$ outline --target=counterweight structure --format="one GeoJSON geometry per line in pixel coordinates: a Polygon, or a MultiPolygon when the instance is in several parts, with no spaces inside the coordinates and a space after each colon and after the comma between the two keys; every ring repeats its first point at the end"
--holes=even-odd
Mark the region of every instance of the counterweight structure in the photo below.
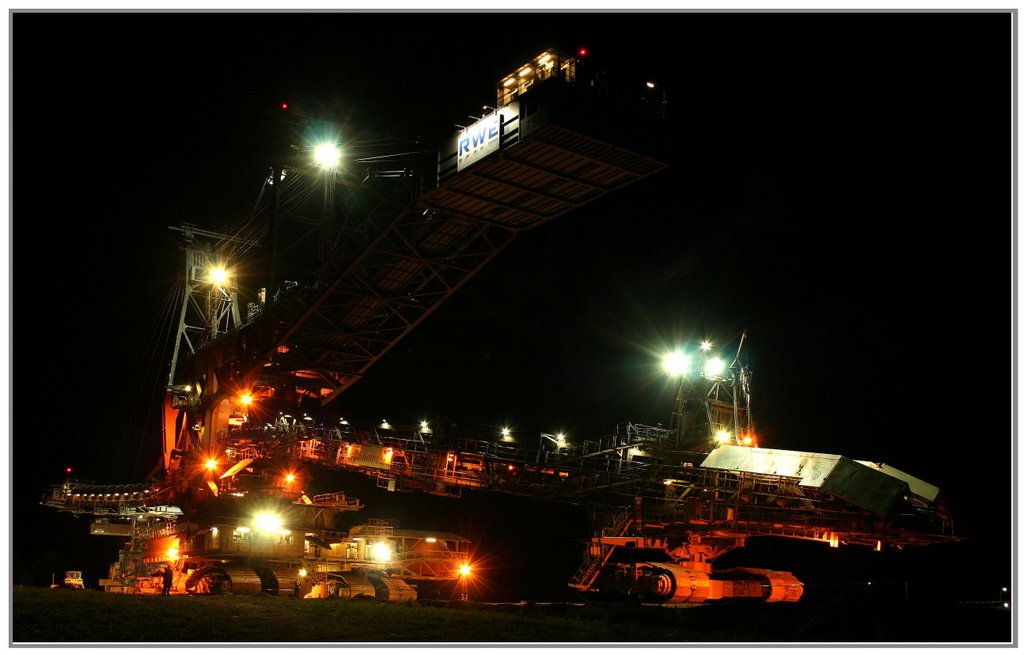
{"type": "MultiPolygon", "coordinates": [[[[383,600],[407,600],[423,589],[457,582],[471,567],[468,542],[455,534],[403,529],[384,518],[340,531],[339,518],[363,505],[340,491],[305,492],[317,486],[312,470],[341,469],[372,477],[382,489],[459,496],[465,488],[590,504],[609,520],[593,538],[570,586],[583,593],[681,603],[730,598],[796,601],[803,588],[790,573],[760,569],[711,570],[713,560],[753,535],[872,545],[925,545],[954,538],[939,490],[894,468],[835,456],[758,448],[750,413],[750,373],[737,356],[724,366],[708,352],[694,369],[682,371],[671,429],[626,423],[609,436],[568,446],[552,438],[529,450],[502,440],[452,440],[426,429],[360,428],[327,416],[326,407],[521,233],[663,170],[665,164],[637,152],[588,85],[577,84],[578,61],[555,51],[545,51],[498,82],[498,106],[455,134],[436,154],[415,139],[384,139],[345,144],[340,164],[288,159],[272,167],[249,230],[226,236],[185,226],[186,282],[164,410],[164,451],[160,474],[144,486],[106,487],[70,480],[54,488],[43,503],[64,511],[95,516],[92,532],[130,538],[104,587],[115,592],[157,593],[159,569],[173,567],[175,592],[294,593],[309,597],[370,595],[383,600]],[[262,277],[266,286],[250,291],[240,287],[242,277],[262,277]],[[296,407],[317,408],[316,416],[292,414],[296,407]],[[260,254],[245,256],[258,241],[260,254]]],[[[666,117],[664,106],[648,120],[666,117]]]]}

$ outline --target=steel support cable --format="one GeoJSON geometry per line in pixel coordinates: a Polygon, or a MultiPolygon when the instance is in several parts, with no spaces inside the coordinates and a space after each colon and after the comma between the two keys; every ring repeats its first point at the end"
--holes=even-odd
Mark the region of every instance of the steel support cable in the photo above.
{"type": "Polygon", "coordinates": [[[272,175],[267,177],[262,184],[256,200],[250,213],[250,219],[251,221],[255,219],[260,203],[264,196],[265,192],[270,185],[271,187],[270,181],[273,175],[275,178],[277,173],[273,171],[272,175]]]}
{"type": "MultiPolygon", "coordinates": [[[[168,343],[172,343],[177,303],[183,292],[182,284],[174,284],[166,296],[154,322],[151,326],[150,334],[146,342],[145,350],[150,355],[144,360],[145,364],[141,374],[141,380],[160,380],[164,379],[154,369],[164,364],[165,354],[161,348],[161,343],[166,350],[168,343]]],[[[125,426],[118,452],[118,465],[124,452],[129,433],[134,430],[141,434],[146,434],[146,423],[154,413],[152,399],[142,400],[141,396],[148,390],[154,393],[159,386],[159,382],[135,385],[136,393],[132,404],[133,408],[146,407],[142,425],[138,427],[137,410],[133,409],[125,426]]],[[[132,478],[136,477],[146,439],[139,439],[132,471],[132,478]]]]}
{"type": "Polygon", "coordinates": [[[226,237],[221,239],[215,246],[217,251],[226,251],[230,259],[236,260],[257,245],[260,226],[253,223],[250,217],[243,216],[231,223],[225,230],[226,237]]]}
{"type": "Polygon", "coordinates": [[[241,217],[232,224],[227,231],[235,237],[237,245],[233,254],[236,256],[241,256],[256,246],[260,235],[266,231],[266,227],[255,220],[254,214],[248,214],[250,215],[241,217]]]}

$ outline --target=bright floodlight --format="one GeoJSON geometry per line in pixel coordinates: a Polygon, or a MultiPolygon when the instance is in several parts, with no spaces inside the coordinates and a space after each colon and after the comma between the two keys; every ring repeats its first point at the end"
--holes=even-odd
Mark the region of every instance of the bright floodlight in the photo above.
{"type": "Polygon", "coordinates": [[[251,404],[253,400],[251,394],[242,394],[239,399],[242,405],[247,406],[251,404]]]}
{"type": "Polygon", "coordinates": [[[301,568],[298,572],[299,577],[305,577],[307,576],[308,572],[305,568],[301,568]]]}
{"type": "Polygon", "coordinates": [[[684,375],[688,372],[690,365],[690,358],[682,352],[678,351],[668,354],[663,357],[662,364],[665,371],[670,375],[674,377],[684,375]]]}
{"type": "Polygon", "coordinates": [[[212,470],[216,468],[217,466],[217,460],[213,458],[211,458],[207,460],[205,465],[208,470],[212,470]]]}
{"type": "Polygon", "coordinates": [[[341,156],[341,151],[335,144],[322,144],[315,147],[313,154],[314,160],[317,165],[323,168],[330,169],[336,168],[340,162],[341,156]]]}
{"type": "Polygon", "coordinates": [[[731,437],[731,433],[725,430],[721,430],[715,433],[715,437],[719,442],[723,442],[728,441],[731,437]]]}
{"type": "Polygon", "coordinates": [[[295,475],[292,473],[290,473],[285,476],[286,482],[291,483],[295,481],[295,475]]]}
{"type": "Polygon", "coordinates": [[[391,558],[391,551],[390,546],[386,543],[378,543],[373,546],[373,558],[378,561],[385,562],[389,561],[391,558]]]}
{"type": "Polygon", "coordinates": [[[429,429],[429,425],[427,421],[425,420],[424,420],[420,422],[420,428],[421,430],[425,430],[429,429]]]}
{"type": "Polygon", "coordinates": [[[222,267],[217,267],[210,272],[210,281],[217,285],[224,285],[228,279],[228,275],[226,270],[222,267]]]}
{"type": "Polygon", "coordinates": [[[282,526],[280,518],[274,514],[268,513],[263,513],[254,517],[254,523],[257,529],[266,532],[271,532],[276,533],[280,531],[282,526]]]}
{"type": "Polygon", "coordinates": [[[504,439],[508,439],[511,437],[511,433],[510,428],[504,426],[501,430],[501,437],[504,439]]]}
{"type": "Polygon", "coordinates": [[[711,358],[705,364],[705,374],[712,377],[720,376],[724,372],[726,365],[722,359],[718,358],[711,358]]]}
{"type": "Polygon", "coordinates": [[[556,439],[559,445],[564,445],[565,443],[565,437],[564,433],[561,433],[561,432],[556,434],[556,439]]]}
{"type": "Polygon", "coordinates": [[[469,575],[471,573],[471,569],[470,565],[464,563],[459,566],[459,574],[464,577],[469,575]]]}
{"type": "Polygon", "coordinates": [[[700,345],[700,349],[704,352],[709,352],[712,347],[712,342],[708,340],[703,340],[700,345]]]}

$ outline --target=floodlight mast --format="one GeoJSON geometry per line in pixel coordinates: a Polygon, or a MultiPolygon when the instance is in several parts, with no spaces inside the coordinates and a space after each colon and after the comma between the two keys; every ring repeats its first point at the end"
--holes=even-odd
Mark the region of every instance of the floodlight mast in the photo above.
{"type": "Polygon", "coordinates": [[[237,289],[224,265],[225,258],[216,252],[212,240],[217,240],[217,245],[236,244],[246,247],[258,247],[258,242],[234,236],[201,229],[190,223],[184,223],[179,226],[168,226],[171,231],[181,232],[185,240],[185,286],[168,379],[168,387],[174,385],[177,364],[183,346],[193,355],[204,344],[222,333],[237,327],[240,323],[237,289]],[[197,240],[198,236],[209,240],[197,240]]]}
{"type": "Polygon", "coordinates": [[[321,266],[326,262],[330,248],[329,239],[334,216],[335,198],[335,187],[337,183],[337,174],[342,156],[340,148],[335,143],[326,142],[313,147],[313,161],[321,170],[324,191],[323,204],[319,227],[318,250],[318,261],[321,266]]]}
{"type": "Polygon", "coordinates": [[[743,331],[733,360],[728,366],[712,352],[713,344],[707,340],[700,344],[700,361],[692,367],[689,358],[679,353],[667,356],[662,362],[668,375],[678,378],[670,428],[680,449],[696,449],[706,451],[720,444],[756,445],[750,408],[750,371],[740,360],[747,333],[743,331]]]}
{"type": "Polygon", "coordinates": [[[752,435],[750,428],[752,419],[750,410],[749,395],[749,370],[739,360],[747,334],[745,329],[741,334],[740,341],[733,361],[729,367],[732,374],[732,389],[734,437],[738,443],[742,443],[740,435],[739,422],[739,411],[738,401],[739,395],[737,385],[743,390],[745,399],[745,413],[747,433],[748,437],[752,435]]]}

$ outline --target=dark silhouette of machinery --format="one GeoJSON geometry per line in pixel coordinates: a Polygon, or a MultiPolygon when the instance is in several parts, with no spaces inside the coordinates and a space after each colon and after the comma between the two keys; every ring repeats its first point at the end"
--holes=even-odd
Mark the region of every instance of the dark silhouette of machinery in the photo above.
{"type": "MultiPolygon", "coordinates": [[[[385,601],[414,598],[414,586],[451,585],[471,571],[467,541],[455,534],[403,529],[381,518],[345,531],[336,522],[363,504],[337,490],[309,495],[311,470],[338,469],[373,477],[382,489],[457,496],[466,488],[585,503],[606,517],[569,585],[583,593],[664,602],[694,602],[730,598],[797,601],[803,588],[791,573],[749,568],[714,571],[711,562],[752,536],[775,536],[878,547],[926,544],[953,539],[947,508],[938,489],[895,468],[831,455],[758,448],[750,408],[750,372],[742,362],[744,334],[729,363],[710,344],[667,361],[680,380],[671,428],[626,423],[604,437],[571,445],[555,435],[542,435],[538,448],[526,449],[506,439],[458,440],[434,434],[427,425],[403,432],[391,426],[357,427],[326,413],[332,401],[362,377],[373,364],[513,241],[516,235],[657,173],[666,165],[638,152],[644,120],[626,121],[606,85],[578,84],[579,60],[550,49],[498,81],[497,103],[435,152],[415,139],[377,139],[339,145],[337,135],[299,149],[272,167],[250,221],[222,234],[183,224],[185,280],[164,406],[163,459],[146,485],[99,486],[70,479],[47,494],[44,505],[94,517],[92,532],[130,538],[103,586],[112,591],[156,593],[155,572],[166,565],[175,568],[174,592],[293,593],[297,584],[305,597],[372,595],[385,601]],[[242,272],[265,281],[258,289],[244,289],[237,282],[242,272]]],[[[660,104],[647,119],[664,120],[668,109],[660,104]]]]}

